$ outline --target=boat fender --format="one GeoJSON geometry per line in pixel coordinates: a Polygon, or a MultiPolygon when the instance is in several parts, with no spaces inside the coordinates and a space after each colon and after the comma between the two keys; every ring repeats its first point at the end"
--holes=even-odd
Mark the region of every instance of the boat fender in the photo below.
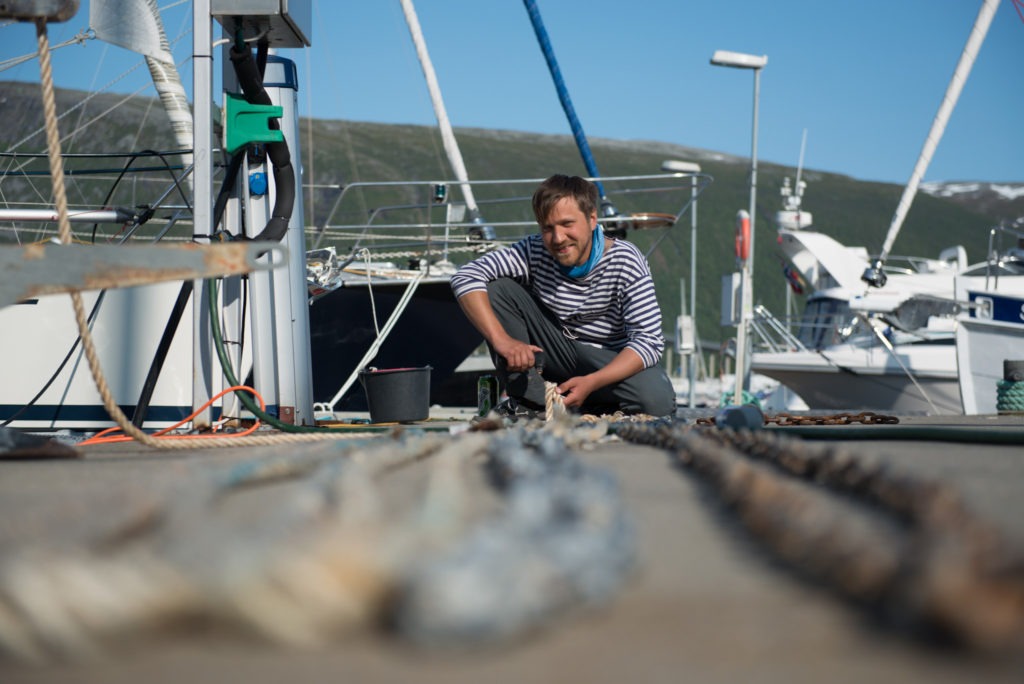
{"type": "Polygon", "coordinates": [[[740,210],[737,215],[736,223],[735,244],[735,255],[737,259],[744,262],[748,260],[750,255],[751,239],[750,216],[746,211],[740,210]]]}
{"type": "Polygon", "coordinates": [[[764,425],[764,414],[757,406],[750,404],[744,404],[725,407],[718,411],[714,418],[714,422],[717,427],[737,430],[742,429],[750,430],[761,429],[764,425]]]}

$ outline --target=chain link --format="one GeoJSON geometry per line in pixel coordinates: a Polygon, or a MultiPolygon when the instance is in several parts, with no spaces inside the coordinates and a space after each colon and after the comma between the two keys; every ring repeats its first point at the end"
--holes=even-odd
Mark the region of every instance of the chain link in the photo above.
{"type": "MultiPolygon", "coordinates": [[[[898,417],[892,415],[880,414],[869,411],[865,411],[857,414],[842,413],[815,416],[807,415],[799,415],[783,412],[772,416],[766,415],[763,422],[767,425],[772,424],[780,427],[795,426],[837,425],[863,424],[868,425],[896,424],[900,422],[898,417]]],[[[695,419],[695,424],[702,426],[712,426],[716,425],[714,418],[707,417],[695,419]]]]}
{"type": "Polygon", "coordinates": [[[879,414],[869,411],[865,411],[857,414],[843,413],[821,416],[796,415],[784,412],[765,417],[765,423],[781,426],[798,425],[849,425],[854,423],[867,425],[886,424],[899,424],[899,418],[892,415],[879,414]]]}

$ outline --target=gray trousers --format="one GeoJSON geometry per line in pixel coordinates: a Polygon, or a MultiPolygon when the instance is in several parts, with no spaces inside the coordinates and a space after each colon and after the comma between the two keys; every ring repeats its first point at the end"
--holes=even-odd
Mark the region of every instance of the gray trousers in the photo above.
{"type": "MultiPolygon", "coordinates": [[[[542,409],[545,404],[544,380],[560,383],[572,377],[589,374],[607,365],[620,352],[610,349],[595,347],[567,338],[557,318],[522,286],[510,279],[502,278],[488,284],[488,293],[491,305],[500,322],[511,337],[543,348],[543,379],[533,368],[528,372],[508,372],[504,358],[490,350],[499,379],[509,396],[534,409],[542,409]]],[[[626,413],[643,413],[655,416],[673,415],[676,407],[674,390],[663,368],[657,364],[619,382],[594,391],[581,408],[586,413],[608,413],[620,410],[626,413]]]]}

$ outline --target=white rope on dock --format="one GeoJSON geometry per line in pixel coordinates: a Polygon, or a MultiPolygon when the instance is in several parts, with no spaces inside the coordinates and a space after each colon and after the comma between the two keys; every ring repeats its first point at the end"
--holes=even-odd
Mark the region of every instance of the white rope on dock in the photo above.
{"type": "Polygon", "coordinates": [[[619,586],[632,562],[631,530],[611,476],[573,459],[570,447],[606,433],[588,425],[575,439],[556,421],[562,437],[548,429],[466,433],[456,436],[422,435],[331,445],[197,467],[179,487],[163,491],[156,506],[135,507],[117,530],[107,522],[90,538],[56,543],[32,534],[28,548],[5,549],[0,561],[0,650],[26,661],[103,658],[115,640],[158,633],[161,629],[199,619],[258,635],[275,644],[303,647],[322,645],[346,632],[386,621],[399,625],[404,636],[431,644],[467,634],[474,640],[492,640],[533,628],[572,604],[602,601],[619,586]],[[382,489],[391,473],[428,458],[426,489],[399,504],[382,489]],[[496,510],[468,493],[468,469],[485,465],[502,503],[496,510]],[[273,505],[237,509],[244,497],[258,496],[262,485],[273,485],[273,505]]]}
{"type": "Polygon", "coordinates": [[[549,422],[555,420],[557,416],[562,416],[566,414],[566,409],[564,403],[564,399],[558,391],[556,383],[545,381],[544,385],[545,389],[545,420],[549,422]]]}

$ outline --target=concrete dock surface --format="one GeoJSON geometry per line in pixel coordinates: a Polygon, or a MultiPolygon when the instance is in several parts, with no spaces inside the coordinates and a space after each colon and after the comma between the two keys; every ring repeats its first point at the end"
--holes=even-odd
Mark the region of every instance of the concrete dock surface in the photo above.
{"type": "MultiPolygon", "coordinates": [[[[34,658],[10,652],[0,657],[0,682],[356,681],[361,682],[683,682],[1018,682],[1024,680],[1024,639],[993,651],[952,645],[904,628],[779,558],[703,475],[688,467],[668,449],[632,443],[610,436],[573,448],[580,462],[615,475],[634,529],[636,546],[633,567],[622,586],[605,602],[566,606],[532,629],[483,644],[419,645],[401,637],[373,615],[356,619],[308,644],[285,643],[220,620],[194,619],[116,632],[83,651],[45,648],[34,658]]],[[[207,473],[305,449],[299,446],[163,452],[132,444],[89,451],[80,460],[24,460],[0,462],[0,564],[42,547],[49,553],[76,552],[83,542],[100,558],[113,545],[137,546],[148,533],[148,510],[189,490],[207,473]]],[[[1024,430],[1024,418],[1017,416],[904,419],[898,427],[946,427],[978,431],[979,441],[886,438],[875,433],[861,440],[854,431],[870,426],[840,426],[842,449],[902,476],[937,481],[959,494],[969,510],[1001,533],[1009,557],[1024,558],[1024,448],[1011,440],[984,440],[985,432],[1024,430]]],[[[196,536],[209,535],[225,519],[234,519],[224,530],[245,530],[245,522],[273,510],[296,482],[270,477],[233,495],[229,503],[195,513],[196,536]]],[[[439,480],[436,458],[431,456],[390,463],[371,477],[388,515],[399,516],[439,480]]],[[[475,520],[485,519],[502,505],[485,474],[479,453],[459,467],[466,499],[461,510],[475,520]]],[[[810,484],[816,495],[869,520],[880,517],[877,511],[810,484]]],[[[10,625],[18,621],[0,601],[0,643],[13,638],[10,625]]],[[[808,446],[836,443],[834,436],[793,438],[808,446]]],[[[0,578],[0,594],[23,587],[0,578]]],[[[112,570],[110,584],[126,581],[112,570]]],[[[467,435],[439,438],[456,442],[467,435]]]]}

